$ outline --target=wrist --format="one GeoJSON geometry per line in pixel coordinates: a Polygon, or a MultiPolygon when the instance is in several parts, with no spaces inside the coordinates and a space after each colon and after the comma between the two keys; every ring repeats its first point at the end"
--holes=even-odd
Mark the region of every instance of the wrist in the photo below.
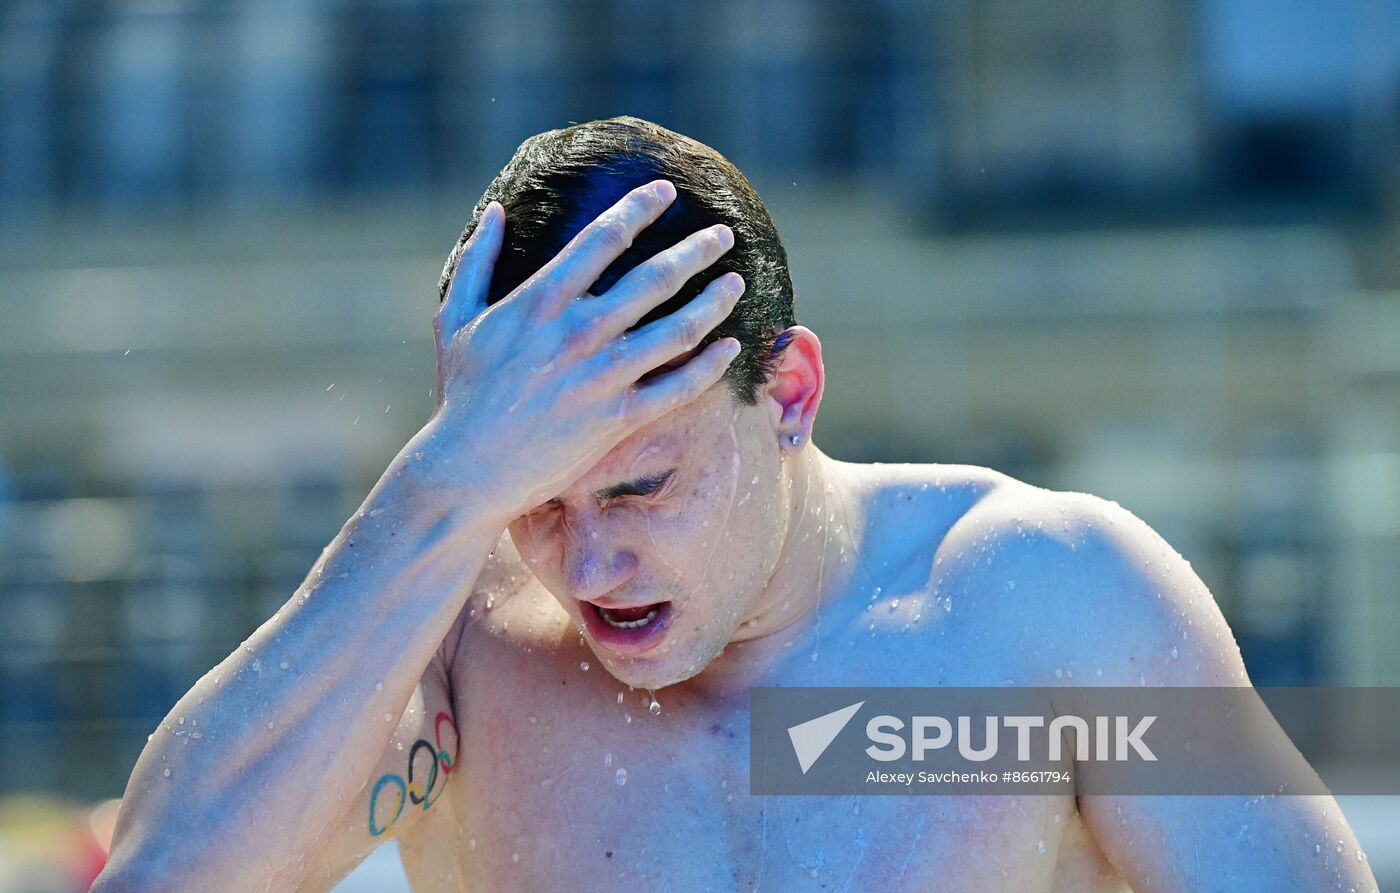
{"type": "Polygon", "coordinates": [[[372,495],[377,508],[398,510],[422,517],[430,524],[446,518],[454,519],[453,525],[500,532],[521,512],[490,485],[498,476],[486,461],[484,452],[457,435],[444,432],[441,413],[433,415],[392,461],[372,495]]]}

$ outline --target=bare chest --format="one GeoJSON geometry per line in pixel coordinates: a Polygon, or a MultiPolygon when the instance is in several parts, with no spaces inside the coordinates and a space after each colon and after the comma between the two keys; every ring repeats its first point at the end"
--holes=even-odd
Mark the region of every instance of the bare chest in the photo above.
{"type": "MultiPolygon", "coordinates": [[[[1052,891],[1064,848],[1083,848],[1071,832],[1077,819],[1072,798],[1024,797],[760,797],[748,792],[749,737],[747,689],[729,695],[681,686],[665,689],[653,708],[649,692],[629,689],[589,661],[586,648],[524,650],[498,638],[479,650],[481,672],[462,673],[457,699],[465,737],[449,796],[452,808],[439,813],[403,851],[416,889],[455,889],[462,878],[474,889],[689,890],[819,889],[964,890],[1052,891]]],[[[831,616],[814,662],[805,649],[765,683],[784,685],[859,684],[859,679],[890,679],[888,662],[868,647],[847,649],[843,643],[863,630],[831,616]]]]}

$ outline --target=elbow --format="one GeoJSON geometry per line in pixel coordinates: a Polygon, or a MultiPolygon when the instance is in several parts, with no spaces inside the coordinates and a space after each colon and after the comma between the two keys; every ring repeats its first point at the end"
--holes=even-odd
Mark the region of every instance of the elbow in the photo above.
{"type": "Polygon", "coordinates": [[[159,884],[159,880],[142,871],[129,860],[125,860],[119,863],[110,860],[89,889],[89,893],[137,893],[137,891],[160,891],[166,889],[159,884]]]}
{"type": "Polygon", "coordinates": [[[132,852],[129,848],[114,846],[103,869],[89,889],[89,893],[173,893],[197,888],[190,884],[188,873],[168,870],[149,854],[132,852]]]}

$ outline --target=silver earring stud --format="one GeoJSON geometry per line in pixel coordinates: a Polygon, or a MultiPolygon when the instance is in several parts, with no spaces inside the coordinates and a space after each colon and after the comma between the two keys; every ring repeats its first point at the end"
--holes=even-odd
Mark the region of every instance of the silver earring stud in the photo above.
{"type": "Polygon", "coordinates": [[[792,446],[797,446],[800,442],[801,438],[799,434],[791,434],[789,440],[792,446]]]}

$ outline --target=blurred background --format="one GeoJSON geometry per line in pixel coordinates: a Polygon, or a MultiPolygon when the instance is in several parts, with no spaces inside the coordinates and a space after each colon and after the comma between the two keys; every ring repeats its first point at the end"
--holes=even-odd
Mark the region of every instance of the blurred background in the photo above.
{"type": "MultiPolygon", "coordinates": [[[[646,117],[714,146],[746,171],[770,205],[790,256],[800,319],[823,337],[829,380],[816,437],[838,459],[979,463],[1046,487],[1087,491],[1122,502],[1179,548],[1217,596],[1257,685],[1397,685],[1400,674],[1400,5],[1391,0],[711,0],[707,2],[446,0],[11,0],[0,5],[0,892],[83,890],[101,861],[117,798],[149,731],[196,679],[283,603],[433,404],[435,279],[474,201],[521,140],[543,130],[622,113],[646,117]]],[[[1400,881],[1400,804],[1362,796],[1342,801],[1384,885],[1400,881]]],[[[343,889],[404,890],[394,852],[383,847],[343,889]]]]}

